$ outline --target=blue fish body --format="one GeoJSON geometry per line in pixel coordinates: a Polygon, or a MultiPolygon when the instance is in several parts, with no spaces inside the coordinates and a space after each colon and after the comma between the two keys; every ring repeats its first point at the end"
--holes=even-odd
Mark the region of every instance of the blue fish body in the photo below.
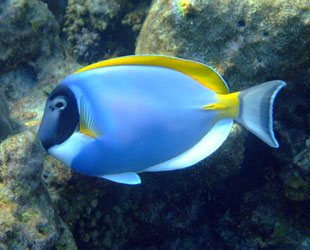
{"type": "Polygon", "coordinates": [[[83,173],[96,176],[114,173],[121,171],[137,172],[175,157],[193,146],[208,132],[215,123],[215,111],[206,113],[200,108],[206,104],[206,100],[214,101],[215,93],[182,73],[165,68],[150,66],[116,66],[96,69],[78,74],[65,80],[62,84],[65,84],[73,90],[79,100],[83,94],[92,112],[96,115],[96,121],[102,126],[103,134],[87,146],[72,163],[72,167],[83,173]],[[94,151],[98,151],[97,158],[92,157],[94,151]],[[87,165],[89,161],[93,162],[87,165]]]}
{"type": "MultiPolygon", "coordinates": [[[[162,171],[178,169],[191,166],[213,153],[226,139],[231,129],[234,119],[250,129],[260,131],[248,124],[247,117],[252,115],[240,114],[240,107],[252,95],[252,91],[224,95],[217,92],[228,92],[228,88],[224,80],[212,69],[203,64],[206,74],[212,74],[220,83],[220,89],[215,85],[201,84],[191,72],[185,74],[183,68],[187,71],[186,64],[182,69],[160,66],[161,62],[150,65],[142,62],[149,57],[145,55],[140,64],[120,64],[96,67],[72,74],[63,80],[55,90],[49,96],[39,132],[39,137],[44,148],[55,157],[77,171],[86,175],[103,177],[116,182],[131,184],[137,184],[141,182],[137,173],[147,171],[162,171]],[[57,105],[62,107],[59,111],[57,105]],[[73,122],[69,121],[71,115],[73,122]]],[[[268,94],[268,103],[272,103],[276,93],[285,85],[283,81],[273,81],[264,87],[254,91],[255,96],[262,92],[262,99],[268,94]]],[[[263,134],[257,135],[274,148],[278,145],[274,137],[272,129],[272,116],[270,109],[266,103],[267,124],[262,124],[266,127],[263,134]]],[[[153,56],[157,60],[170,60],[169,57],[153,56]]],[[[144,56],[133,56],[133,61],[144,56]]]]}

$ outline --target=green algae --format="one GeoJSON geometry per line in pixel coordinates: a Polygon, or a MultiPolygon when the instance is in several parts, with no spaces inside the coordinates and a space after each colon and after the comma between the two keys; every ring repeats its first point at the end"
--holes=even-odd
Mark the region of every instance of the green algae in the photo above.
{"type": "Polygon", "coordinates": [[[301,177],[296,174],[295,174],[286,179],[285,184],[286,184],[285,189],[285,196],[289,199],[294,201],[298,201],[309,200],[310,198],[310,184],[302,179],[301,177]]]}
{"type": "Polygon", "coordinates": [[[97,207],[98,203],[98,200],[91,200],[91,205],[93,208],[97,207]]]}
{"type": "Polygon", "coordinates": [[[121,214],[122,212],[122,210],[120,206],[118,205],[117,205],[113,207],[113,209],[117,214],[121,214]]]}
{"type": "Polygon", "coordinates": [[[283,218],[277,223],[277,224],[275,229],[271,235],[270,236],[271,241],[275,244],[279,244],[278,243],[287,241],[287,237],[290,226],[290,222],[287,219],[283,218]]]}
{"type": "Polygon", "coordinates": [[[33,31],[38,31],[41,26],[40,21],[36,21],[38,20],[32,22],[32,27],[33,31]]]}
{"type": "Polygon", "coordinates": [[[178,9],[180,13],[183,18],[193,17],[193,16],[197,15],[200,10],[200,9],[195,6],[193,2],[194,1],[184,0],[178,0],[176,3],[177,9],[178,9]]]}

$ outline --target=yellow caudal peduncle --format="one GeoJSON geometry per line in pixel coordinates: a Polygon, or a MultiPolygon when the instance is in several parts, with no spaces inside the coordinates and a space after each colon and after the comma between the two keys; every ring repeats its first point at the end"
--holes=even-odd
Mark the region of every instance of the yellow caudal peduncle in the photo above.
{"type": "Polygon", "coordinates": [[[233,92],[235,93],[227,94],[217,94],[216,97],[217,102],[215,103],[210,104],[203,107],[204,110],[217,110],[220,117],[220,119],[225,118],[233,118],[233,119],[237,118],[237,117],[239,113],[239,104],[240,104],[238,96],[239,92],[233,92]]]}

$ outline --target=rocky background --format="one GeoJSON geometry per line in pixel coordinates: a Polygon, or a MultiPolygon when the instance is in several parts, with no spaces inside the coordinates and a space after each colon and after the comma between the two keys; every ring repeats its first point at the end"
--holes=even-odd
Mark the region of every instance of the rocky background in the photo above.
{"type": "Polygon", "coordinates": [[[305,250],[310,248],[310,71],[310,6],[308,0],[261,0],[257,1],[225,0],[208,1],[200,0],[70,0],[66,1],[46,0],[2,0],[0,4],[0,139],[0,241],[0,249],[217,249],[292,249],[305,250]],[[90,63],[104,59],[136,53],[152,53],[176,56],[195,60],[210,65],[223,75],[233,92],[271,79],[281,79],[289,83],[279,94],[274,105],[275,132],[280,144],[280,149],[272,149],[236,124],[229,138],[217,152],[196,166],[180,171],[142,174],[142,186],[128,186],[78,174],[43,152],[36,137],[38,126],[37,120],[41,118],[47,95],[65,76],[90,63]]]}

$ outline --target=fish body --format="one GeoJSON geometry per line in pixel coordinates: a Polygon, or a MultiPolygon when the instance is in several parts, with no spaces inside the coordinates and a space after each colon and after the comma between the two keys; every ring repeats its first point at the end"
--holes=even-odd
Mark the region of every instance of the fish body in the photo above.
{"type": "Polygon", "coordinates": [[[137,184],[141,182],[137,173],[147,171],[167,171],[191,166],[213,153],[226,139],[230,132],[234,118],[274,148],[278,146],[272,130],[272,104],[276,94],[285,84],[283,81],[273,81],[248,90],[230,94],[227,85],[220,75],[208,66],[192,61],[171,57],[152,55],[140,55],[111,59],[91,65],[65,78],[49,95],[38,135],[42,145],[49,153],[70,167],[81,173],[105,178],[117,182],[129,184],[137,184]],[[258,100],[256,106],[264,108],[263,112],[251,106],[252,99],[258,100]],[[251,116],[261,115],[258,120],[251,116]]]}

